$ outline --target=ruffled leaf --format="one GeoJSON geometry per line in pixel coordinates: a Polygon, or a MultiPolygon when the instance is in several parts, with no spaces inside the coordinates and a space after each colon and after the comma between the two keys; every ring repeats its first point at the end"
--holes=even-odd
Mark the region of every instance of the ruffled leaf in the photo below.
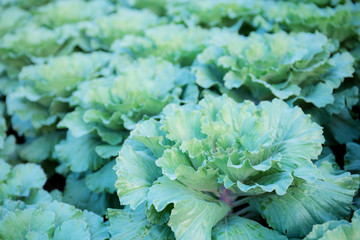
{"type": "Polygon", "coordinates": [[[169,204],[174,204],[174,208],[171,213],[170,219],[168,224],[174,232],[177,239],[187,239],[191,238],[202,239],[211,239],[211,230],[213,226],[227,214],[230,209],[224,202],[216,201],[207,195],[200,192],[192,190],[189,188],[176,181],[172,181],[166,177],[160,177],[150,189],[148,196],[150,204],[154,205],[157,211],[162,211],[169,204]]]}

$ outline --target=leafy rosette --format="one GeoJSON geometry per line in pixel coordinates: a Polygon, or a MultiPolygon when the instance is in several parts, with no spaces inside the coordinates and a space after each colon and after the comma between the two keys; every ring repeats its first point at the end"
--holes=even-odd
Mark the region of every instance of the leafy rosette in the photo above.
{"type": "Polygon", "coordinates": [[[214,29],[209,30],[198,27],[186,27],[182,25],[170,24],[158,26],[146,30],[144,36],[130,35],[126,35],[125,37],[114,42],[112,49],[115,52],[126,52],[136,58],[141,57],[154,56],[158,56],[164,59],[184,66],[188,66],[192,64],[198,54],[204,50],[208,46],[214,42],[220,42],[227,38],[229,38],[236,34],[226,30],[214,29]]]}
{"type": "Polygon", "coordinates": [[[351,77],[354,71],[353,67],[354,59],[348,52],[335,53],[338,47],[336,41],[329,40],[325,35],[318,33],[303,33],[287,34],[283,32],[273,34],[252,34],[248,37],[234,37],[221,46],[211,45],[197,57],[199,64],[194,69],[197,79],[197,83],[204,88],[208,88],[218,84],[223,92],[229,89],[235,89],[243,95],[257,100],[270,99],[275,97],[285,100],[290,100],[295,103],[302,102],[310,103],[318,108],[324,107],[335,104],[335,99],[333,95],[334,90],[339,88],[346,77],[351,77]]]}
{"type": "Polygon", "coordinates": [[[151,119],[138,124],[122,147],[114,169],[118,177],[115,185],[121,203],[129,206],[136,212],[145,203],[147,220],[154,224],[170,226],[177,239],[225,239],[229,235],[233,239],[238,239],[246,232],[248,240],[266,236],[270,239],[287,239],[278,232],[286,234],[290,237],[303,237],[310,231],[313,225],[323,223],[331,219],[337,220],[349,214],[353,197],[359,185],[358,176],[347,173],[338,173],[326,168],[320,169],[310,161],[317,159],[322,149],[323,138],[321,128],[297,107],[292,108],[280,100],[275,99],[271,102],[262,102],[257,106],[249,101],[238,104],[226,96],[216,97],[208,95],[198,105],[168,106],[164,110],[160,121],[151,119]],[[268,229],[251,219],[261,214],[271,228],[276,230],[268,229]]]}
{"type": "Polygon", "coordinates": [[[105,69],[110,59],[110,55],[102,52],[96,52],[89,54],[77,53],[67,56],[62,56],[50,59],[44,63],[28,66],[23,68],[19,76],[21,85],[13,92],[7,96],[7,107],[8,113],[12,115],[12,127],[17,131],[19,135],[25,135],[30,144],[20,154],[24,159],[38,162],[46,159],[52,152],[52,146],[58,142],[62,135],[62,132],[54,132],[57,123],[69,110],[69,105],[67,99],[80,83],[87,80],[101,76],[101,71],[105,69]],[[40,137],[35,139],[31,139],[40,133],[44,134],[40,137]]]}
{"type": "Polygon", "coordinates": [[[93,49],[103,48],[104,49],[110,49],[110,47],[115,40],[120,39],[127,35],[131,35],[140,36],[144,35],[145,30],[160,24],[162,22],[158,16],[150,11],[145,9],[143,10],[139,10],[128,8],[120,7],[122,8],[117,8],[116,12],[108,15],[98,17],[92,21],[80,24],[80,28],[83,33],[80,44],[82,48],[90,50],[93,49]]]}
{"type": "Polygon", "coordinates": [[[22,67],[30,64],[38,58],[43,58],[55,55],[58,55],[70,53],[76,45],[76,36],[73,32],[62,28],[53,30],[43,27],[41,27],[31,22],[30,23],[18,29],[12,33],[8,33],[1,37],[0,46],[0,62],[4,63],[9,69],[10,72],[17,71],[22,67]]]}
{"type": "Polygon", "coordinates": [[[110,55],[102,52],[96,52],[89,54],[77,53],[67,56],[61,56],[49,59],[47,62],[28,66],[23,68],[18,78],[22,84],[16,91],[8,96],[7,104],[9,113],[18,116],[24,121],[30,121],[32,126],[36,129],[56,123],[58,118],[57,114],[61,108],[61,98],[69,97],[76,88],[78,84],[86,80],[97,77],[101,75],[101,71],[107,64],[110,60],[110,55]]]}
{"type": "Polygon", "coordinates": [[[77,107],[75,111],[68,113],[64,119],[59,123],[59,127],[67,127],[75,137],[80,137],[89,133],[96,132],[99,137],[104,141],[112,145],[118,144],[122,141],[123,131],[125,128],[132,129],[136,123],[144,118],[159,114],[168,103],[179,103],[181,97],[183,101],[196,100],[198,91],[194,83],[194,79],[192,75],[188,70],[180,68],[167,61],[156,58],[122,61],[123,66],[119,71],[118,76],[97,79],[82,83],[72,97],[71,104],[77,107]]]}
{"type": "MultiPolygon", "coordinates": [[[[68,54],[78,45],[82,45],[79,24],[110,13],[114,11],[113,4],[105,0],[88,1],[79,0],[75,1],[56,1],[37,8],[32,9],[31,14],[19,8],[11,7],[5,10],[3,26],[4,30],[9,29],[1,39],[0,50],[1,56],[0,61],[4,63],[9,68],[8,71],[14,71],[18,70],[23,66],[31,64],[33,62],[38,62],[39,58],[46,58],[50,56],[68,54]]],[[[2,35],[0,29],[0,36],[2,35]]]]}
{"type": "Polygon", "coordinates": [[[4,205],[0,207],[0,239],[16,239],[39,240],[53,239],[56,240],[91,240],[100,240],[107,239],[109,236],[107,224],[103,222],[103,218],[87,210],[82,211],[70,205],[56,201],[48,202],[42,202],[35,205],[27,205],[20,201],[12,201],[8,200],[4,205]]]}
{"type": "Polygon", "coordinates": [[[38,24],[52,29],[67,24],[72,24],[93,19],[101,16],[106,15],[114,11],[114,6],[109,2],[111,1],[103,0],[86,1],[84,0],[76,0],[74,1],[56,1],[45,5],[34,10],[32,13],[34,16],[34,21],[38,24]]]}

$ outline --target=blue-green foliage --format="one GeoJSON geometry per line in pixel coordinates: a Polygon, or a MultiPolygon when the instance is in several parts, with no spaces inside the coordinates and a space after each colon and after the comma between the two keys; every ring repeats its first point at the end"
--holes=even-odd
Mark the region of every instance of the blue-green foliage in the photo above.
{"type": "Polygon", "coordinates": [[[215,240],[256,239],[353,239],[359,235],[360,127],[359,115],[360,37],[360,4],[351,0],[221,0],[0,0],[0,239],[53,239],[138,240],[177,239],[215,240]]]}

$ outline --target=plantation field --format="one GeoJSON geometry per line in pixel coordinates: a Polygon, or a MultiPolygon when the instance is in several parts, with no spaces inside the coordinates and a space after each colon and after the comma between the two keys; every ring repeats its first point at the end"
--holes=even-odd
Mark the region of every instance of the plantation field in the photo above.
{"type": "Polygon", "coordinates": [[[360,239],[360,80],[360,2],[348,0],[201,0],[0,0],[0,240],[260,240],[355,240],[360,239]]]}

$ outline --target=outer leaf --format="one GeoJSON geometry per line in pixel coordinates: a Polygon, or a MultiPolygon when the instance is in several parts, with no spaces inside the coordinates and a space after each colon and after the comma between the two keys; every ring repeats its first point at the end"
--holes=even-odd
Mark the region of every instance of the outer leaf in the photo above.
{"type": "Polygon", "coordinates": [[[75,175],[71,175],[67,177],[66,185],[64,191],[63,201],[70,204],[82,209],[87,209],[96,213],[100,215],[105,214],[108,202],[107,201],[107,196],[103,193],[98,194],[90,191],[86,186],[85,179],[76,179],[75,175]]]}
{"type": "Polygon", "coordinates": [[[97,137],[89,134],[83,136],[79,138],[74,137],[70,132],[67,133],[67,139],[60,142],[55,148],[57,155],[60,161],[64,163],[69,167],[71,171],[76,172],[80,172],[85,171],[89,169],[94,170],[98,169],[108,161],[103,159],[95,152],[95,148],[101,144],[101,140],[97,137]]]}
{"type": "MultiPolygon", "coordinates": [[[[357,189],[358,188],[348,189],[331,182],[318,180],[318,181],[310,184],[305,182],[293,187],[289,188],[286,194],[282,196],[272,195],[266,196],[251,200],[251,204],[257,208],[266,219],[268,224],[272,227],[284,233],[290,237],[302,237],[311,231],[312,225],[323,223],[332,220],[337,220],[349,214],[354,194],[357,189]]],[[[359,180],[353,179],[355,181],[359,184],[359,180]]],[[[339,179],[339,181],[345,181],[340,179],[339,179]]]]}
{"type": "Polygon", "coordinates": [[[65,221],[55,230],[53,238],[55,240],[67,240],[65,239],[74,240],[82,239],[86,240],[90,240],[90,233],[87,226],[86,222],[79,220],[67,220],[69,221],[65,221]]]}
{"type": "Polygon", "coordinates": [[[47,235],[48,234],[36,232],[28,232],[30,233],[26,234],[25,238],[27,239],[25,240],[47,240],[49,239],[47,235]]]}
{"type": "Polygon", "coordinates": [[[28,143],[21,149],[19,153],[20,157],[24,159],[25,160],[32,162],[39,163],[51,157],[54,149],[54,146],[59,143],[64,134],[56,132],[48,134],[45,134],[34,139],[28,143]]]}
{"type": "Polygon", "coordinates": [[[149,198],[149,204],[153,204],[157,211],[161,211],[168,205],[172,203],[174,204],[174,208],[171,213],[170,220],[168,224],[172,229],[177,239],[187,239],[192,238],[199,239],[211,239],[211,230],[213,226],[227,214],[230,209],[224,202],[216,201],[212,198],[198,191],[191,190],[177,181],[172,181],[165,176],[159,178],[150,189],[148,196],[149,198]]]}
{"type": "Polygon", "coordinates": [[[117,189],[117,193],[122,204],[130,204],[131,208],[135,209],[147,200],[147,194],[154,181],[160,176],[161,171],[155,164],[156,158],[150,153],[146,151],[137,151],[130,146],[125,144],[119,154],[119,156],[116,160],[116,164],[114,168],[118,177],[118,179],[115,184],[115,186],[117,189]]]}
{"type": "Polygon", "coordinates": [[[360,172],[360,145],[356,143],[351,142],[346,144],[346,149],[347,151],[344,157],[344,169],[347,171],[358,173],[360,172]]]}
{"type": "Polygon", "coordinates": [[[110,222],[110,228],[111,240],[125,240],[129,239],[140,240],[166,240],[175,239],[169,227],[165,226],[158,225],[148,222],[145,213],[145,209],[144,204],[135,210],[133,210],[128,207],[122,210],[114,209],[107,209],[107,216],[110,222]]]}
{"type": "Polygon", "coordinates": [[[321,225],[315,225],[312,231],[309,235],[306,236],[305,240],[313,240],[317,239],[322,240],[331,240],[342,239],[347,240],[356,239],[358,235],[359,237],[360,231],[360,217],[359,210],[357,210],[354,214],[353,218],[352,219],[352,223],[348,223],[348,222],[344,220],[340,221],[332,221],[325,223],[321,225]]]}
{"type": "Polygon", "coordinates": [[[115,183],[117,178],[115,173],[113,170],[114,164],[115,166],[115,161],[111,161],[101,168],[101,169],[94,173],[90,174],[86,176],[86,184],[89,189],[94,192],[99,193],[103,192],[114,193],[116,190],[114,186],[115,183]]]}
{"type": "Polygon", "coordinates": [[[25,235],[26,235],[30,232],[36,232],[45,233],[49,235],[54,229],[53,225],[55,218],[55,214],[51,212],[33,209],[26,209],[22,211],[18,210],[14,212],[8,212],[4,217],[0,223],[0,237],[4,239],[24,239],[25,235]]]}
{"type": "Polygon", "coordinates": [[[276,231],[267,228],[252,220],[235,216],[231,216],[225,218],[213,228],[212,239],[217,240],[235,240],[239,239],[246,240],[260,239],[267,240],[283,240],[288,239],[276,231]]]}
{"type": "Polygon", "coordinates": [[[31,188],[42,188],[46,181],[46,176],[44,172],[40,166],[32,163],[27,164],[19,164],[14,167],[11,172],[7,183],[11,191],[11,195],[20,196],[29,196],[31,188]]]}

